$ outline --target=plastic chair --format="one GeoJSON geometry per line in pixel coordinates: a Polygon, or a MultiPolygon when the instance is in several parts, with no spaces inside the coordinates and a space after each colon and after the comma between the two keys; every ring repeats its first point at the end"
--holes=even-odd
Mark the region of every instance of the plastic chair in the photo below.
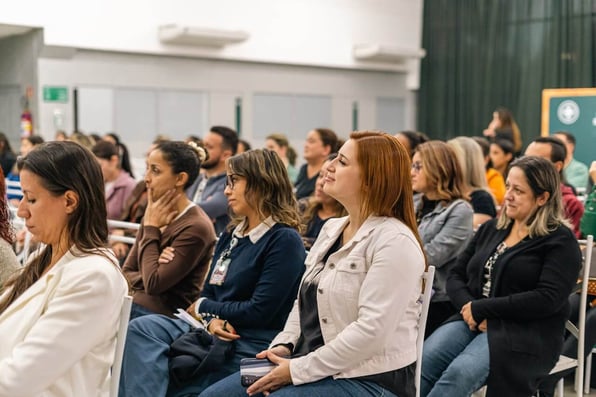
{"type": "Polygon", "coordinates": [[[124,296],[123,302],[120,314],[120,318],[116,340],[116,346],[113,364],[111,369],[110,392],[110,397],[118,397],[118,393],[124,349],[132,303],[132,296],[124,296]]]}
{"type": "Polygon", "coordinates": [[[586,359],[585,368],[584,390],[585,395],[590,393],[591,374],[592,362],[592,356],[596,351],[596,347],[593,347],[586,359]]]}
{"type": "MultiPolygon", "coordinates": [[[[582,279],[580,296],[579,319],[577,328],[572,322],[567,321],[566,326],[567,330],[578,339],[577,356],[577,360],[563,355],[560,356],[559,360],[549,374],[555,374],[576,367],[575,385],[575,389],[577,397],[583,397],[584,357],[585,331],[585,325],[587,298],[588,280],[589,280],[593,242],[593,235],[588,235],[586,241],[586,249],[584,257],[584,262],[581,279],[582,279]]],[[[564,380],[562,377],[557,384],[555,395],[558,397],[564,397],[564,380]]]]}
{"type": "Polygon", "coordinates": [[[423,274],[424,286],[423,292],[420,298],[422,304],[422,308],[418,323],[418,334],[416,343],[417,351],[417,356],[415,377],[416,397],[420,397],[421,368],[422,360],[423,346],[426,322],[430,303],[435,270],[435,266],[429,266],[426,272],[423,274]]]}

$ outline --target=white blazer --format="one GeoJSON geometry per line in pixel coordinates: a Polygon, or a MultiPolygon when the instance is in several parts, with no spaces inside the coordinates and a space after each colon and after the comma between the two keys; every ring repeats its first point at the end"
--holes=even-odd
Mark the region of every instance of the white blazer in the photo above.
{"type": "MultiPolygon", "coordinates": [[[[395,218],[370,216],[363,224],[352,239],[329,257],[326,263],[322,262],[325,255],[340,235],[348,222],[348,218],[332,219],[326,222],[306,259],[306,269],[303,280],[322,267],[317,292],[317,306],[324,345],[307,355],[290,360],[290,370],[293,384],[297,385],[316,381],[328,376],[336,378],[351,378],[381,373],[404,367],[416,361],[416,339],[418,332],[418,322],[421,306],[418,300],[422,289],[421,284],[425,263],[423,251],[411,230],[395,218]]],[[[275,337],[271,345],[290,343],[296,345],[300,335],[299,305],[297,299],[283,331],[275,337]]]]}
{"type": "Polygon", "coordinates": [[[107,396],[109,391],[109,370],[113,360],[116,336],[121,306],[128,289],[127,284],[119,269],[105,257],[97,254],[77,256],[74,246],[44,275],[7,308],[0,316],[0,397],[86,397],[107,396]]]}

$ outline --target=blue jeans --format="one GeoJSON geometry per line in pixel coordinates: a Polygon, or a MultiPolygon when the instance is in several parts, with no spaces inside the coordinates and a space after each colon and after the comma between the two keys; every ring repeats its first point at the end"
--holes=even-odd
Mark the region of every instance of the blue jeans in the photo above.
{"type": "Polygon", "coordinates": [[[272,330],[264,330],[248,333],[239,332],[241,338],[235,342],[235,356],[221,367],[198,378],[180,388],[170,385],[169,378],[169,359],[167,355],[172,342],[182,335],[190,330],[190,326],[184,321],[161,315],[145,315],[130,322],[125,346],[119,390],[119,397],[129,397],[150,396],[154,397],[173,396],[195,396],[208,386],[233,373],[238,370],[240,359],[248,357],[253,357],[259,352],[266,349],[268,345],[277,332],[272,330]]]}
{"type": "Polygon", "coordinates": [[[441,326],[424,342],[422,363],[421,396],[438,397],[466,397],[484,385],[489,373],[489,347],[486,333],[472,332],[463,320],[448,323],[441,326]]]}
{"type": "MultiPolygon", "coordinates": [[[[330,377],[315,382],[297,386],[291,385],[286,386],[270,394],[275,397],[384,397],[396,397],[394,394],[383,388],[374,382],[349,379],[334,379],[330,377]]],[[[246,397],[247,395],[245,387],[241,385],[240,373],[236,372],[207,388],[200,394],[200,397],[246,397]]],[[[263,397],[262,393],[257,395],[257,397],[263,397]]]]}

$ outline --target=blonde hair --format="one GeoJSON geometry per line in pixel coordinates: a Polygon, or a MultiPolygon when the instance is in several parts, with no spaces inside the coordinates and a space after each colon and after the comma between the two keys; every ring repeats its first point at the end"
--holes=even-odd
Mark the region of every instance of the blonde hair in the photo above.
{"type": "Polygon", "coordinates": [[[448,141],[447,144],[453,148],[457,155],[464,179],[464,182],[470,190],[469,193],[479,190],[483,190],[487,192],[492,196],[492,192],[489,190],[486,176],[484,158],[481,146],[472,138],[461,136],[448,141]]]}
{"type": "MultiPolygon", "coordinates": [[[[545,205],[539,207],[526,221],[530,238],[547,235],[562,225],[570,227],[569,221],[564,218],[561,189],[561,183],[559,174],[551,161],[535,156],[525,156],[514,161],[511,165],[510,170],[516,167],[522,171],[529,186],[535,198],[546,192],[550,193],[545,205]]],[[[506,209],[504,209],[499,216],[497,224],[498,229],[506,229],[513,220],[506,215],[506,209]]]]}

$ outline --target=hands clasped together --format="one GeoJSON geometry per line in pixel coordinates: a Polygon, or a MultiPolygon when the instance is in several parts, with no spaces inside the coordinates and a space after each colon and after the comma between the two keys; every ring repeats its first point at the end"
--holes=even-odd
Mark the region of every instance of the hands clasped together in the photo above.
{"type": "Polygon", "coordinates": [[[472,312],[472,302],[470,301],[463,306],[460,312],[463,318],[463,319],[472,331],[476,331],[485,332],[487,331],[487,322],[485,318],[479,325],[473,317],[472,312]]]}

